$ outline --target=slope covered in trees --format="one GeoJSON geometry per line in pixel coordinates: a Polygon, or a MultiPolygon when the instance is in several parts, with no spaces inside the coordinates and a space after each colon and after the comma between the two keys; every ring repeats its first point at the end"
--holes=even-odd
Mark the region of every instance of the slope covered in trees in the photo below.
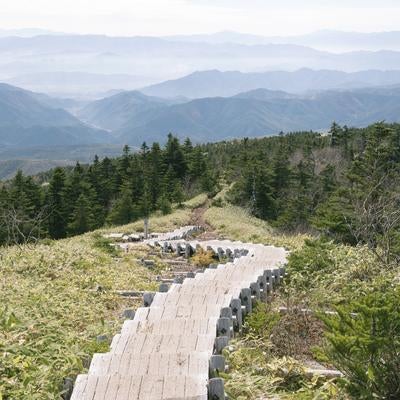
{"type": "MultiPolygon", "coordinates": [[[[284,246],[292,251],[287,268],[289,272],[279,293],[266,304],[257,305],[255,314],[247,319],[244,334],[230,346],[226,356],[231,369],[225,377],[227,390],[232,398],[254,400],[267,396],[286,399],[311,398],[347,399],[398,398],[399,312],[398,308],[399,204],[400,126],[379,123],[364,129],[351,129],[333,124],[329,135],[305,132],[253,140],[248,139],[194,146],[188,140],[182,144],[170,134],[165,149],[155,144],[133,154],[126,148],[120,158],[97,160],[91,164],[52,170],[39,176],[29,177],[18,174],[16,178],[3,184],[1,191],[1,242],[19,245],[0,248],[2,258],[0,298],[10,309],[0,309],[0,340],[4,349],[0,356],[0,373],[7,378],[0,382],[0,393],[4,396],[54,399],[64,390],[63,379],[83,371],[91,354],[108,345],[96,342],[96,336],[119,331],[123,301],[112,292],[128,286],[134,290],[155,289],[155,271],[146,271],[136,260],[150,255],[140,246],[132,253],[117,253],[100,234],[115,232],[115,227],[58,241],[40,240],[36,246],[19,244],[39,238],[71,236],[104,224],[118,224],[137,219],[157,209],[169,214],[172,202],[177,204],[173,214],[162,217],[160,212],[153,214],[150,225],[154,231],[172,230],[176,225],[190,224],[202,209],[202,222],[219,237],[284,246]],[[306,369],[310,360],[346,373],[343,379],[312,378],[306,369]],[[182,199],[204,191],[214,198],[205,205],[205,196],[199,196],[191,207],[188,202],[180,209],[182,199]],[[339,314],[315,315],[303,309],[315,311],[336,310],[339,314]],[[278,312],[283,305],[287,312],[278,312]]],[[[118,231],[136,231],[143,227],[142,220],[128,226],[119,227],[118,231]]],[[[158,267],[169,269],[169,265],[162,266],[162,258],[154,257],[158,267]]]]}
{"type": "Polygon", "coordinates": [[[212,190],[214,180],[200,147],[193,147],[189,139],[182,144],[170,134],[166,145],[163,149],[156,143],[149,147],[144,143],[139,152],[131,153],[129,147],[125,146],[122,157],[115,159],[104,158],[102,161],[97,158],[89,166],[77,164],[74,168],[57,168],[48,174],[44,174],[35,178],[23,176],[21,172],[12,180],[3,184],[0,193],[0,243],[17,243],[36,240],[46,237],[57,239],[84,233],[108,224],[124,224],[138,219],[157,209],[166,213],[170,210],[172,202],[181,203],[185,198],[189,198],[198,193],[212,190]]]}
{"type": "Polygon", "coordinates": [[[317,231],[341,242],[350,244],[365,243],[372,249],[379,249],[386,261],[399,254],[399,236],[400,220],[399,203],[400,195],[398,182],[400,177],[400,126],[378,123],[364,129],[350,129],[333,123],[329,136],[323,136],[317,133],[307,132],[257,140],[245,139],[241,141],[227,142],[205,146],[212,168],[220,172],[232,186],[228,194],[229,200],[233,203],[247,208],[256,216],[268,221],[277,228],[288,232],[299,231],[317,231]]]}

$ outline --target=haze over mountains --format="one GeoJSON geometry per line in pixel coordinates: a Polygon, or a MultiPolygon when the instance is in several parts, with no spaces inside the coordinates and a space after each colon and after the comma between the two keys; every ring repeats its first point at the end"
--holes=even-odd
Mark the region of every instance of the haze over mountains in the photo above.
{"type": "Polygon", "coordinates": [[[224,31],[211,34],[184,35],[168,36],[164,38],[171,40],[193,42],[202,42],[215,44],[230,43],[239,43],[249,45],[260,45],[269,43],[274,44],[293,44],[310,47],[324,51],[338,52],[357,51],[363,50],[368,51],[376,51],[384,49],[389,50],[400,50],[400,31],[363,33],[357,32],[344,32],[332,30],[320,30],[309,34],[293,36],[264,36],[240,33],[232,31],[224,31]]]}
{"type": "Polygon", "coordinates": [[[141,92],[148,95],[169,98],[181,96],[192,98],[211,97],[218,96],[227,97],[243,92],[261,88],[285,91],[292,93],[304,93],[314,91],[337,89],[345,89],[392,85],[400,83],[400,70],[384,71],[372,70],[349,73],[332,70],[313,70],[304,68],[293,72],[283,71],[276,71],[257,73],[244,73],[236,71],[229,71],[223,72],[216,70],[196,72],[185,77],[164,82],[143,88],[141,92]]]}
{"type": "Polygon", "coordinates": [[[280,70],[291,71],[303,68],[339,70],[349,72],[374,69],[383,70],[400,70],[400,32],[389,32],[365,34],[330,31],[317,32],[309,35],[290,37],[263,37],[230,32],[224,32],[211,35],[178,36],[170,37],[113,37],[98,35],[78,35],[49,33],[38,31],[39,35],[34,35],[35,30],[27,30],[20,32],[10,32],[11,36],[6,36],[0,32],[0,80],[31,90],[48,93],[60,97],[100,98],[108,91],[114,89],[131,90],[166,80],[179,78],[197,71],[217,69],[224,71],[260,72],[280,70]]]}
{"type": "Polygon", "coordinates": [[[86,125],[66,111],[61,108],[63,102],[53,101],[45,95],[40,95],[5,84],[0,84],[0,146],[5,147],[31,146],[74,145],[80,145],[98,143],[103,143],[108,141],[106,132],[86,125]],[[51,106],[48,104],[55,103],[51,106]]]}
{"type": "Polygon", "coordinates": [[[143,141],[163,141],[170,130],[182,137],[188,136],[197,141],[221,140],[247,136],[261,136],[275,134],[280,131],[313,130],[327,130],[333,121],[343,124],[358,126],[363,126],[378,120],[397,121],[400,115],[400,87],[394,87],[390,89],[382,88],[358,89],[350,91],[326,91],[305,95],[295,95],[280,91],[272,91],[265,89],[259,89],[229,97],[211,97],[170,104],[157,98],[145,96],[138,92],[123,93],[92,103],[79,112],[80,118],[99,127],[109,129],[119,142],[139,145],[143,141]],[[127,103],[132,111],[126,114],[127,103]]]}
{"type": "Polygon", "coordinates": [[[113,37],[98,35],[77,35],[30,29],[19,31],[0,31],[0,80],[9,84],[0,84],[0,177],[9,177],[17,168],[36,172],[54,165],[68,165],[75,160],[88,161],[96,154],[103,156],[115,156],[125,144],[140,146],[143,142],[164,141],[169,132],[198,141],[215,141],[247,136],[260,136],[276,134],[281,131],[314,130],[326,131],[334,120],[341,124],[363,126],[379,120],[400,121],[400,32],[388,32],[364,34],[347,32],[321,31],[307,35],[287,37],[266,37],[230,32],[202,35],[158,37],[113,37]]]}

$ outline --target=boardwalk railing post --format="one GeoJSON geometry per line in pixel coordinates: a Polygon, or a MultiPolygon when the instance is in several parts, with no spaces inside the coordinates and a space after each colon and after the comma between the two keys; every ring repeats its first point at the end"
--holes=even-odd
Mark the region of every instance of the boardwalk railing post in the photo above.
{"type": "Polygon", "coordinates": [[[217,336],[226,336],[231,339],[233,328],[232,323],[232,319],[230,318],[222,317],[224,318],[219,318],[217,322],[217,336]]]}
{"type": "Polygon", "coordinates": [[[266,278],[268,286],[268,293],[271,293],[274,289],[274,282],[272,270],[269,269],[265,271],[264,274],[266,278]]]}
{"type": "Polygon", "coordinates": [[[276,284],[279,285],[280,283],[280,269],[274,269],[273,272],[273,274],[275,278],[276,284]]]}
{"type": "Polygon", "coordinates": [[[169,289],[169,285],[166,283],[161,283],[159,287],[159,292],[164,293],[168,292],[169,289]]]}
{"type": "Polygon", "coordinates": [[[152,304],[155,294],[156,293],[150,292],[145,292],[143,295],[143,303],[144,307],[150,307],[151,303],[152,304]]]}
{"type": "Polygon", "coordinates": [[[232,309],[229,307],[225,307],[221,309],[220,317],[223,318],[228,318],[230,321],[230,333],[229,337],[233,337],[234,335],[233,320],[233,316],[232,309]]]}
{"type": "Polygon", "coordinates": [[[260,290],[260,297],[264,300],[266,299],[267,295],[267,281],[264,275],[262,275],[258,277],[257,282],[259,286],[260,290]]]}
{"type": "Polygon", "coordinates": [[[256,301],[260,299],[260,287],[258,283],[256,282],[254,282],[250,284],[251,293],[251,297],[254,305],[256,301]]]}
{"type": "Polygon", "coordinates": [[[209,380],[208,389],[208,396],[209,400],[225,400],[225,397],[224,382],[222,378],[213,378],[209,380]]]}
{"type": "Polygon", "coordinates": [[[232,310],[232,313],[235,318],[234,319],[234,330],[238,332],[240,332],[242,327],[243,320],[242,313],[242,304],[240,299],[232,299],[230,306],[232,310]]]}
{"type": "Polygon", "coordinates": [[[185,256],[186,258],[190,258],[192,254],[192,250],[191,246],[187,243],[185,247],[185,256]]]}
{"type": "Polygon", "coordinates": [[[221,355],[212,355],[210,359],[209,366],[209,371],[210,377],[213,377],[218,376],[219,373],[224,373],[225,371],[225,358],[221,355]]]}
{"type": "Polygon", "coordinates": [[[249,288],[245,288],[241,290],[241,294],[240,295],[241,301],[245,308],[245,314],[248,314],[252,312],[252,306],[251,291],[249,288]]]}
{"type": "Polygon", "coordinates": [[[226,336],[219,336],[221,337],[216,337],[215,341],[214,348],[216,354],[221,354],[224,348],[228,346],[229,342],[229,338],[226,336]]]}

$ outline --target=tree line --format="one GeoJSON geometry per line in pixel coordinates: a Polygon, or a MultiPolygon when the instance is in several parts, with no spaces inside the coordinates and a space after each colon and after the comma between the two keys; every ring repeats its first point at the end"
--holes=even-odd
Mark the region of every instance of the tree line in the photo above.
{"type": "Polygon", "coordinates": [[[231,186],[227,196],[228,201],[246,208],[253,214],[281,230],[289,232],[319,232],[335,240],[350,244],[365,243],[387,263],[398,260],[400,252],[400,125],[379,123],[363,128],[350,128],[333,123],[328,135],[315,132],[298,132],[257,139],[248,138],[194,146],[188,138],[182,143],[170,133],[164,148],[155,142],[150,148],[144,143],[138,151],[133,152],[126,146],[121,157],[114,159],[105,158],[101,161],[96,157],[90,165],[77,165],[73,168],[57,168],[46,175],[46,184],[39,184],[35,177],[25,177],[19,172],[12,181],[4,183],[0,191],[0,243],[29,241],[45,237],[57,239],[83,233],[108,224],[120,225],[139,219],[156,210],[169,213],[172,203],[179,203],[201,192],[213,193],[221,181],[231,186]]]}
{"type": "Polygon", "coordinates": [[[386,263],[399,261],[400,253],[400,125],[380,122],[362,129],[350,128],[333,123],[328,135],[312,132],[302,132],[261,139],[248,139],[205,145],[210,164],[222,175],[231,186],[228,196],[228,201],[246,208],[254,215],[270,222],[274,227],[287,232],[310,232],[320,233],[337,241],[353,245],[366,244],[386,263]]]}
{"type": "Polygon", "coordinates": [[[172,203],[179,203],[199,193],[212,191],[216,181],[215,177],[208,167],[207,158],[200,146],[194,146],[188,138],[182,143],[170,133],[164,148],[155,142],[149,148],[144,142],[139,151],[132,152],[128,145],[124,147],[122,156],[115,159],[105,158],[101,160],[96,156],[93,162],[89,165],[76,164],[74,168],[55,168],[49,175],[48,183],[40,184],[35,177],[25,176],[19,171],[11,181],[2,184],[0,192],[0,244],[14,244],[35,241],[46,237],[58,239],[83,233],[101,227],[105,224],[119,225],[128,223],[148,215],[155,210],[160,210],[164,213],[170,212],[172,203]]]}

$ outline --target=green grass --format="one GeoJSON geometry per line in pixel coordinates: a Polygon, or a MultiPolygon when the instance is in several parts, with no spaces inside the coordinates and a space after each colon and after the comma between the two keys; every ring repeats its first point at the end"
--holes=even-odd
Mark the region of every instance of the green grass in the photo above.
{"type": "Polygon", "coordinates": [[[384,286],[396,281],[396,274],[378,263],[373,253],[363,246],[354,247],[316,240],[310,235],[283,235],[278,233],[267,223],[252,216],[244,209],[227,204],[221,195],[222,207],[212,207],[207,210],[205,216],[208,223],[213,226],[220,235],[231,239],[283,246],[291,251],[287,270],[289,274],[280,289],[266,309],[257,309],[255,313],[247,318],[245,334],[231,343],[229,349],[225,353],[230,369],[229,373],[224,375],[227,391],[231,398],[238,400],[283,399],[330,399],[339,400],[349,398],[339,382],[318,377],[310,378],[305,371],[305,361],[310,361],[319,354],[315,347],[323,346],[323,324],[315,317],[308,317],[295,311],[296,307],[317,310],[333,310],[335,305],[348,302],[374,290],[384,290],[384,286]],[[289,315],[281,316],[275,311],[281,306],[285,306],[292,310],[289,315]]]}
{"type": "MultiPolygon", "coordinates": [[[[97,336],[106,335],[110,338],[119,331],[122,324],[121,313],[126,308],[137,307],[138,303],[120,297],[113,292],[118,289],[154,290],[156,270],[152,272],[140,265],[136,260],[145,256],[148,250],[146,246],[138,247],[132,254],[114,251],[101,236],[103,232],[139,230],[141,222],[121,227],[105,229],[68,239],[56,241],[47,240],[35,246],[0,248],[0,399],[12,399],[47,400],[59,398],[64,378],[75,376],[88,368],[92,353],[107,351],[109,343],[97,343],[97,336]]],[[[168,231],[189,222],[192,209],[206,200],[206,196],[199,196],[168,216],[151,216],[150,223],[153,230],[168,231]]]]}
{"type": "Polygon", "coordinates": [[[218,233],[222,236],[230,239],[271,245],[282,246],[290,250],[300,249],[304,242],[309,236],[305,235],[283,235],[276,233],[272,227],[266,222],[250,215],[247,211],[239,207],[225,204],[223,207],[210,207],[205,214],[205,218],[208,223],[215,228],[218,233]]]}
{"type": "MultiPolygon", "coordinates": [[[[207,201],[207,197],[204,193],[186,202],[184,202],[181,208],[175,207],[172,214],[162,215],[161,212],[154,213],[149,219],[149,228],[151,232],[158,232],[163,233],[189,224],[190,222],[192,210],[202,205],[207,201]]],[[[99,231],[105,233],[118,232],[143,232],[144,228],[143,220],[140,220],[133,223],[121,226],[106,228],[99,231]]]]}

